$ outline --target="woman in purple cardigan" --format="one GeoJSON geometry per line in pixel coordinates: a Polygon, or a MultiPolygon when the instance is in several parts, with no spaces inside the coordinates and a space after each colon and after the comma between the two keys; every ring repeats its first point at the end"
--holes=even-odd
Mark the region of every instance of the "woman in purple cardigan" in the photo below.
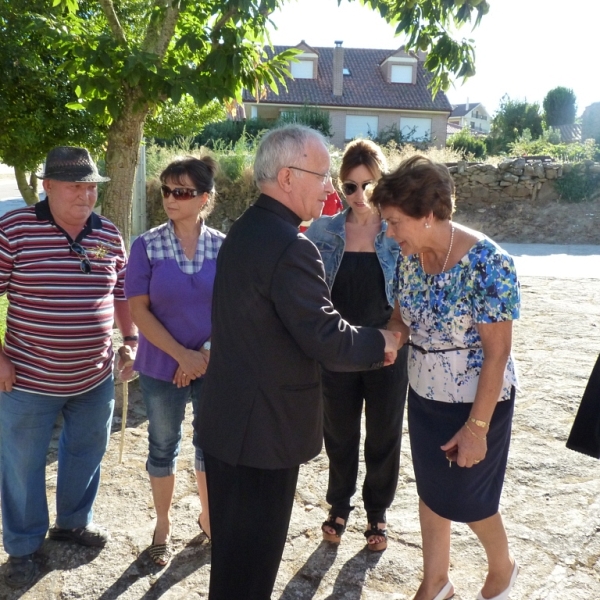
{"type": "MultiPolygon", "coordinates": [[[[125,289],[133,319],[139,330],[140,338],[134,369],[140,373],[140,384],[148,418],[149,450],[147,465],[157,517],[157,522],[149,552],[155,563],[164,567],[171,558],[171,521],[170,512],[175,482],[176,463],[181,444],[182,426],[187,402],[191,399],[196,419],[204,374],[210,357],[211,306],[217,254],[224,237],[222,233],[206,226],[204,221],[214,205],[214,175],[217,163],[210,157],[199,159],[188,157],[170,164],[161,174],[163,202],[169,221],[141,235],[133,244],[127,268],[125,289]]],[[[210,527],[204,458],[194,433],[196,479],[202,508],[198,521],[200,527],[210,538],[210,527]]]]}

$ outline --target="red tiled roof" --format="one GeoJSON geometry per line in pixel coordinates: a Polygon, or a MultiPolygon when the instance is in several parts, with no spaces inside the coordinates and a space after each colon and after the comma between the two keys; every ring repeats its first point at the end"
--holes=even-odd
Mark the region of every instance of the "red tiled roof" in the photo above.
{"type": "Polygon", "coordinates": [[[447,136],[453,135],[462,131],[462,127],[460,125],[448,122],[447,125],[446,130],[447,136]]]}
{"type": "MultiPolygon", "coordinates": [[[[444,92],[439,92],[433,100],[427,85],[432,75],[424,69],[422,60],[418,62],[416,84],[389,83],[385,80],[379,65],[395,53],[389,50],[344,48],[344,67],[350,70],[350,75],[344,75],[343,96],[333,96],[333,48],[317,47],[315,51],[318,55],[318,79],[287,79],[287,92],[281,85],[278,96],[269,89],[266,98],[260,100],[261,103],[292,104],[306,104],[320,106],[407,110],[422,110],[446,112],[452,111],[452,107],[444,92]]],[[[250,92],[244,91],[244,101],[254,102],[255,98],[250,92]]],[[[274,46],[275,54],[293,47],[287,46],[274,46]]]]}

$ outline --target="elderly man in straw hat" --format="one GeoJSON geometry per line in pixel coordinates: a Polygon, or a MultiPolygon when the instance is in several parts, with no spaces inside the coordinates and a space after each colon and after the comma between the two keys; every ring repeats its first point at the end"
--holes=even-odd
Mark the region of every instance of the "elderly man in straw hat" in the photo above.
{"type": "Polygon", "coordinates": [[[126,254],[121,234],[111,222],[92,211],[97,198],[97,183],[110,180],[100,175],[87,149],[72,147],[56,147],[49,152],[42,177],[47,199],[32,206],[16,210],[0,218],[0,294],[7,294],[9,302],[6,336],[0,355],[0,481],[3,545],[10,558],[4,570],[4,581],[13,588],[28,585],[36,576],[35,554],[43,542],[49,527],[45,480],[46,455],[56,417],[62,412],[64,423],[59,444],[56,495],[56,525],[49,530],[49,539],[73,542],[87,546],[103,546],[109,538],[106,530],[92,522],[92,508],[99,486],[101,460],[107,448],[114,403],[112,329],[115,320],[128,345],[135,345],[137,340],[123,291],[126,254]]]}

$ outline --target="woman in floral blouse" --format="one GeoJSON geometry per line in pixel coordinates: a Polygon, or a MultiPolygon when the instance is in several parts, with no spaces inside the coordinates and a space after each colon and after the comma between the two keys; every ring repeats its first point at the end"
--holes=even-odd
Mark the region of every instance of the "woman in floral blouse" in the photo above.
{"type": "Polygon", "coordinates": [[[423,545],[424,575],[414,600],[445,600],[455,593],[449,577],[451,521],[466,522],[482,543],[488,558],[488,574],[477,600],[507,600],[519,568],[509,552],[507,537],[498,507],[506,468],[517,379],[511,353],[512,323],[519,315],[520,291],[512,258],[484,235],[451,221],[454,208],[454,183],[446,167],[418,155],[402,163],[394,172],[384,176],[377,185],[371,200],[388,224],[387,233],[399,243],[401,250],[397,276],[397,302],[389,328],[400,330],[410,346],[409,365],[408,423],[417,488],[423,545]]]}

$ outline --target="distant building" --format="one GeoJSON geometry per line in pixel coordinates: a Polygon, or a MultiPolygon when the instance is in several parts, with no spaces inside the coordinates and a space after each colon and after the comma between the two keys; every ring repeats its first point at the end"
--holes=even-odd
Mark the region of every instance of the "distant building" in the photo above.
{"type": "Polygon", "coordinates": [[[466,104],[461,104],[453,105],[453,109],[448,121],[461,129],[468,127],[472,132],[486,135],[490,133],[490,116],[484,106],[480,103],[469,103],[468,100],[466,104]]]}
{"type": "MultiPolygon", "coordinates": [[[[334,47],[311,47],[303,41],[296,46],[301,52],[290,65],[291,78],[286,81],[287,91],[282,85],[277,94],[268,88],[264,97],[256,98],[253,91],[245,90],[243,98],[247,116],[276,120],[284,112],[298,109],[306,105],[315,106],[330,113],[332,128],[332,143],[341,148],[346,142],[358,137],[374,136],[391,126],[396,126],[404,135],[412,135],[413,141],[428,141],[437,146],[444,147],[446,140],[446,126],[452,107],[445,94],[439,91],[434,100],[428,85],[432,76],[423,66],[426,54],[405,52],[403,47],[394,52],[387,50],[342,48],[342,42],[336,42],[334,47]]],[[[287,46],[275,46],[275,55],[292,47],[287,46]]],[[[266,49],[271,56],[273,51],[266,49]]]]}
{"type": "Polygon", "coordinates": [[[553,126],[553,128],[559,130],[561,137],[561,141],[564,143],[582,142],[582,126],[579,124],[565,124],[567,125],[553,126]]]}
{"type": "Polygon", "coordinates": [[[463,128],[456,124],[449,122],[448,121],[446,130],[447,132],[447,138],[448,138],[460,132],[463,128]]]}

